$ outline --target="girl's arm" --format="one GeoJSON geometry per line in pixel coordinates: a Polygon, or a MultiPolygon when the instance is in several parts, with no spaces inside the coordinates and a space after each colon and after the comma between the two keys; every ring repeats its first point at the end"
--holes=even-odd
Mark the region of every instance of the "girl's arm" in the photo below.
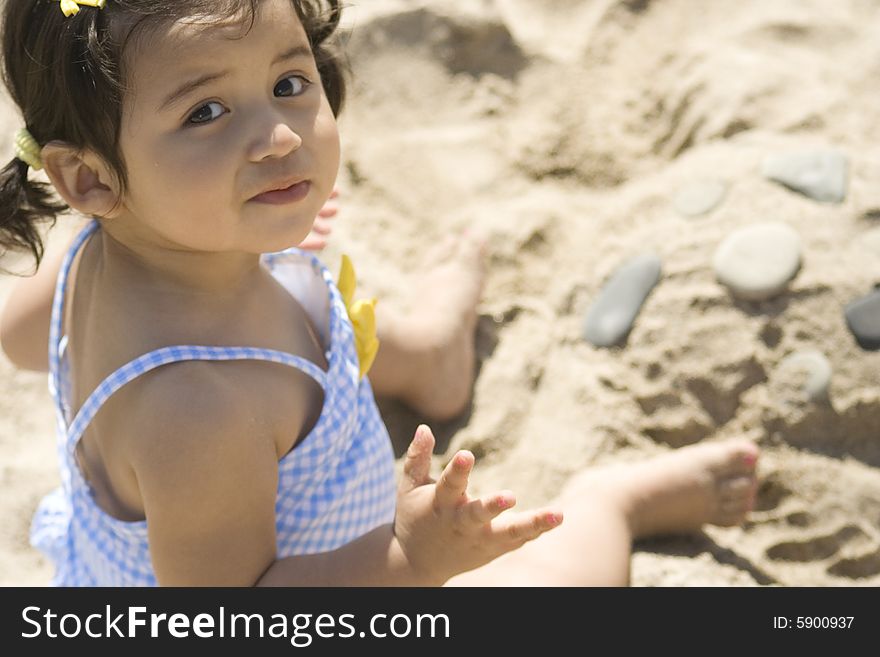
{"type": "Polygon", "coordinates": [[[392,525],[384,525],[331,552],[293,557],[276,560],[258,582],[257,586],[430,586],[442,584],[444,580],[438,580],[416,572],[410,565],[402,551],[399,542],[394,535],[392,525]]]}
{"type": "Polygon", "coordinates": [[[244,394],[235,363],[178,363],[147,373],[116,394],[123,394],[119,430],[125,430],[124,448],[135,475],[148,522],[151,557],[159,584],[175,586],[242,586],[261,585],[308,586],[429,584],[410,570],[388,524],[335,551],[321,554],[276,560],[275,511],[279,457],[273,429],[255,403],[244,394]]]}
{"type": "MultiPolygon", "coordinates": [[[[462,572],[476,568],[559,525],[561,514],[546,510],[500,515],[514,504],[512,493],[502,492],[471,500],[466,491],[474,456],[464,451],[454,456],[437,483],[428,476],[434,439],[427,427],[420,428],[407,454],[397,498],[395,526],[385,525],[336,550],[319,554],[276,559],[275,506],[278,477],[277,425],[266,421],[267,412],[242,376],[235,363],[205,363],[177,363],[143,375],[126,394],[126,443],[148,521],[151,557],[160,585],[248,585],[318,586],[437,585],[462,572]]],[[[308,416],[305,407],[289,409],[299,418],[308,416]]],[[[292,405],[307,395],[292,394],[289,400],[292,405]]]]}
{"type": "Polygon", "coordinates": [[[51,312],[57,276],[67,251],[83,222],[76,221],[75,230],[53,232],[42,261],[35,275],[19,280],[11,292],[0,316],[0,345],[8,358],[17,368],[40,371],[48,371],[48,346],[51,312]]]}

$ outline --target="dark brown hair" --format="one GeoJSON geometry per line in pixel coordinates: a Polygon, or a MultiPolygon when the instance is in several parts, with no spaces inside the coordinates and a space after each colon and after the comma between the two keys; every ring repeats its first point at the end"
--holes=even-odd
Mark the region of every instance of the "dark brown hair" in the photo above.
{"type": "MultiPolygon", "coordinates": [[[[125,85],[124,56],[127,43],[150,28],[189,17],[217,18],[217,22],[241,15],[244,26],[253,25],[261,0],[108,0],[104,10],[84,6],[75,16],[65,17],[57,0],[5,0],[2,27],[3,78],[12,98],[20,109],[27,129],[40,145],[56,139],[98,154],[116,175],[123,190],[127,182],[125,163],[117,144],[122,118],[125,85]]],[[[49,185],[28,179],[28,165],[14,158],[0,173],[0,255],[8,250],[30,251],[38,265],[44,251],[38,227],[41,222],[52,222],[69,208],[54,195],[49,185]]],[[[306,31],[331,108],[338,115],[344,101],[345,85],[341,63],[328,40],[338,27],[341,11],[339,0],[290,0],[306,31]]]]}

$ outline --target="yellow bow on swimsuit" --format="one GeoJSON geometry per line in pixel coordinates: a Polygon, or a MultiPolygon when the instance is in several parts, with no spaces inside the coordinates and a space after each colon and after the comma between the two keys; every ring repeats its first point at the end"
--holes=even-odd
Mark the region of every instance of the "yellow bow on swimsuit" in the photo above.
{"type": "Polygon", "coordinates": [[[378,351],[379,343],[376,333],[375,306],[377,299],[362,299],[354,302],[354,293],[356,286],[356,276],[350,260],[347,255],[342,255],[342,260],[338,282],[338,288],[342,297],[350,320],[354,330],[355,345],[359,362],[359,375],[362,379],[370,368],[378,351]]]}
{"type": "Polygon", "coordinates": [[[60,7],[66,18],[67,17],[78,14],[80,6],[87,6],[96,7],[102,9],[106,5],[106,0],[60,0],[60,7]]]}

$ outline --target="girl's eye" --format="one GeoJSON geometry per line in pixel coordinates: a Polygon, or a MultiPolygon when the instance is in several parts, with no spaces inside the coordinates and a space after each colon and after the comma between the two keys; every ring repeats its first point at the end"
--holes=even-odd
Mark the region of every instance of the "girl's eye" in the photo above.
{"type": "Polygon", "coordinates": [[[298,75],[292,75],[283,79],[277,83],[274,89],[275,96],[282,97],[290,97],[297,96],[304,92],[310,81],[298,75]]]}
{"type": "Polygon", "coordinates": [[[215,101],[207,103],[192,113],[188,119],[188,123],[197,125],[208,123],[220,117],[225,111],[221,103],[215,101]]]}

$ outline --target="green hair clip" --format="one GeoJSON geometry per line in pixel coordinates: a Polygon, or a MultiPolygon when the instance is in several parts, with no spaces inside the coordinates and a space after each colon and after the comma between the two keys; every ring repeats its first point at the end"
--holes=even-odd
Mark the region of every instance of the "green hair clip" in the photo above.
{"type": "Polygon", "coordinates": [[[41,148],[26,128],[22,128],[16,135],[14,141],[14,146],[16,158],[24,162],[35,170],[40,170],[43,166],[41,158],[41,148]]]}

